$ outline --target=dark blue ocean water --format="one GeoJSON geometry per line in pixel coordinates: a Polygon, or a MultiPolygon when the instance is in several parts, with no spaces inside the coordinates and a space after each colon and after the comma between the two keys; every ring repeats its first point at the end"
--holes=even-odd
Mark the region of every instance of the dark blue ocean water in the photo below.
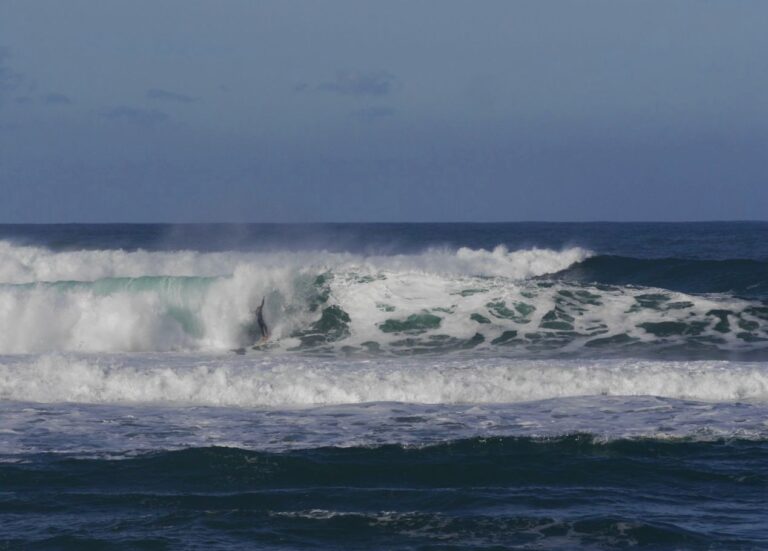
{"type": "Polygon", "coordinates": [[[768,222],[716,223],[205,225],[0,225],[0,549],[768,549],[768,222]],[[265,296],[271,340],[252,349],[251,310],[265,296]]]}

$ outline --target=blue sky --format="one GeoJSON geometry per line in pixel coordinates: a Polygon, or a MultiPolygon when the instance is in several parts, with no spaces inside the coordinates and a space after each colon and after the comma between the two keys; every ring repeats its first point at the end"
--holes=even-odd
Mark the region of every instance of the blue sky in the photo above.
{"type": "Polygon", "coordinates": [[[182,221],[434,221],[767,219],[768,187],[768,3],[761,1],[417,1],[192,1],[0,0],[0,222],[182,221]]]}

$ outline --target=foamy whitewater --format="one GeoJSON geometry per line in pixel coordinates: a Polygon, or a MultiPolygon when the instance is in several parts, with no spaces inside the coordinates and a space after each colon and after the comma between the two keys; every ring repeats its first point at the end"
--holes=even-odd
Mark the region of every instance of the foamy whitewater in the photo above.
{"type": "Polygon", "coordinates": [[[768,549],[757,506],[768,479],[768,224],[636,225],[451,225],[248,227],[0,226],[0,480],[9,498],[0,498],[0,543],[20,548],[81,548],[109,541],[116,517],[127,527],[125,548],[185,548],[206,538],[223,548],[303,548],[350,547],[420,548],[452,540],[459,549],[515,544],[516,548],[701,548],[768,549]],[[257,347],[255,309],[263,298],[270,339],[257,347]],[[3,517],[24,502],[30,510],[61,502],[62,513],[3,517]],[[689,495],[718,495],[724,503],[691,501],[689,495]],[[648,501],[646,491],[669,500],[664,508],[648,501]],[[727,520],[701,524],[705,510],[727,520]],[[152,520],[138,525],[136,515],[146,507],[152,520]]]}
{"type": "Polygon", "coordinates": [[[0,292],[0,353],[21,353],[57,350],[88,351],[215,350],[241,346],[243,328],[252,321],[253,309],[261,297],[268,296],[267,315],[272,321],[275,340],[291,339],[297,331],[313,322],[313,305],[320,300],[349,309],[358,321],[355,333],[363,336],[384,317],[379,312],[396,308],[417,313],[439,307],[466,286],[493,276],[516,281],[558,271],[586,257],[589,252],[576,248],[560,252],[536,249],[510,252],[500,245],[492,251],[461,249],[454,252],[434,250],[419,255],[369,256],[317,252],[257,254],[232,253],[89,251],[56,253],[35,247],[17,247],[0,242],[0,274],[4,279],[0,292]]]}

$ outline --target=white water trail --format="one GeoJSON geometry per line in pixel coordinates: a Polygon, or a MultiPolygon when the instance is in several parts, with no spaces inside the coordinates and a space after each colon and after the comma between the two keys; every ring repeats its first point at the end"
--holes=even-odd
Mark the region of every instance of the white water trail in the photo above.
{"type": "Polygon", "coordinates": [[[768,365],[764,363],[744,363],[720,361],[671,362],[636,360],[513,360],[501,358],[406,359],[348,360],[311,358],[290,355],[254,357],[196,357],[185,355],[148,355],[92,357],[54,354],[39,356],[0,357],[0,399],[46,403],[67,402],[107,404],[130,404],[141,403],[252,407],[282,407],[379,402],[397,402],[443,404],[482,403],[512,403],[577,396],[650,396],[714,402],[768,402],[768,365]]]}

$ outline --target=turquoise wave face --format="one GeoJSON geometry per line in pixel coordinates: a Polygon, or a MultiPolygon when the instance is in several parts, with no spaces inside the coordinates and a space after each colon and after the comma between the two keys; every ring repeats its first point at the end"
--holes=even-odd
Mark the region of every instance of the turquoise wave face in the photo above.
{"type": "Polygon", "coordinates": [[[17,289],[33,290],[38,289],[49,289],[63,292],[86,291],[98,296],[108,295],[118,293],[136,293],[149,292],[174,296],[191,295],[204,293],[216,277],[187,276],[141,276],[139,277],[116,277],[100,279],[93,281],[79,281],[75,280],[67,281],[37,282],[14,284],[0,284],[0,288],[8,290],[17,289]]]}

